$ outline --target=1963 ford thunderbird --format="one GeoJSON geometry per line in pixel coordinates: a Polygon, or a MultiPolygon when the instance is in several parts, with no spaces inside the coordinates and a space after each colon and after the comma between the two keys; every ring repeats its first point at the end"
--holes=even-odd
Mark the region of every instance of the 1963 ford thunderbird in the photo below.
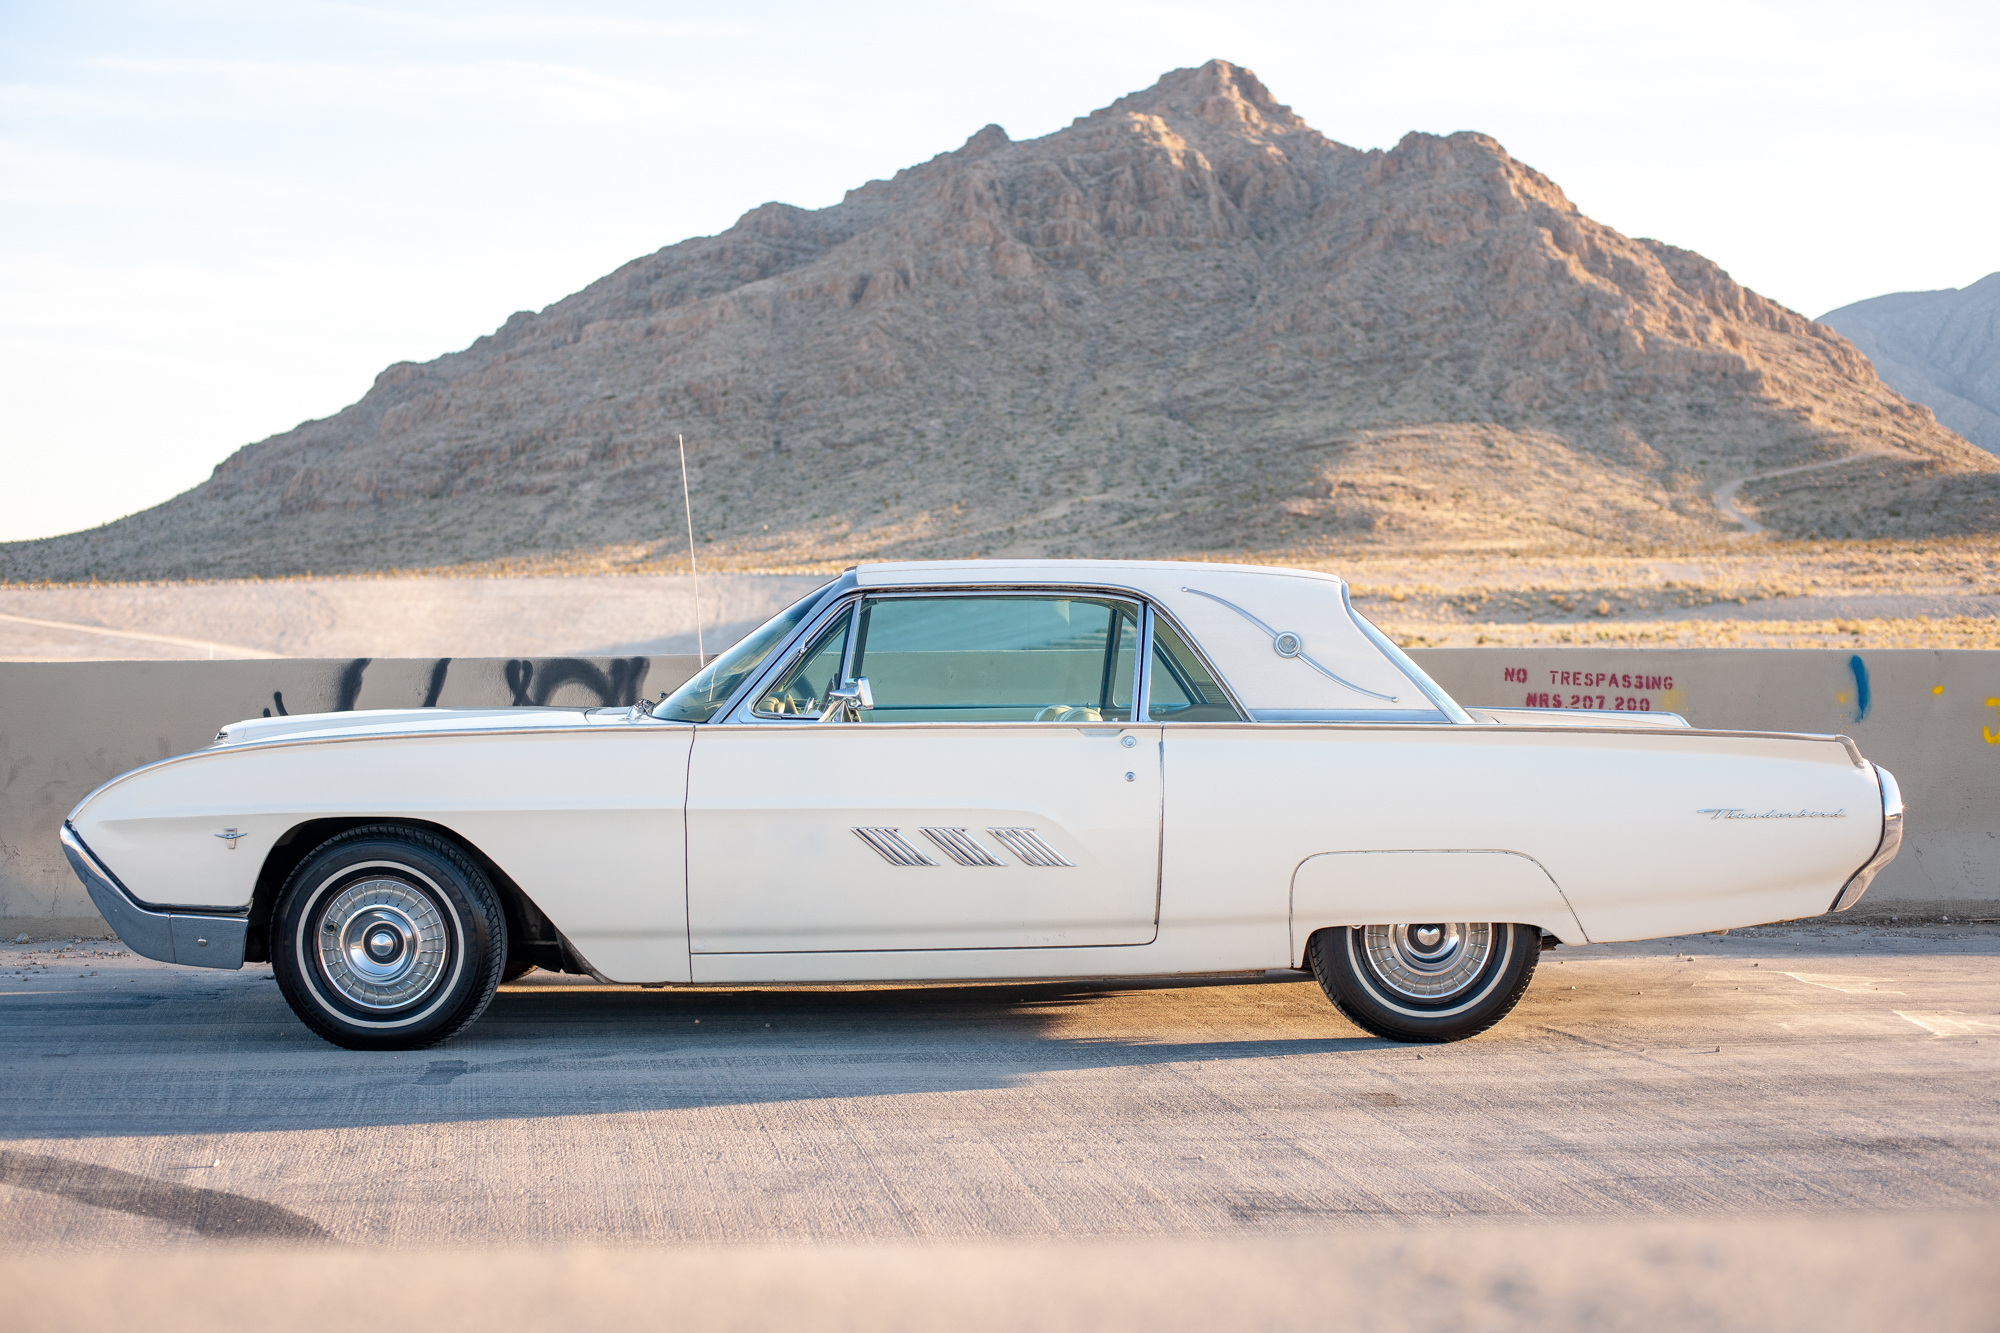
{"type": "Polygon", "coordinates": [[[331,1042],[355,1048],[416,1048],[453,1035],[481,1015],[501,981],[538,966],[629,984],[748,984],[1135,976],[1308,968],[1347,1018],[1384,1038],[1437,1042],[1480,1033],[1512,1009],[1547,947],[1724,929],[1848,908],[1899,848],[1903,810],[1895,781],[1844,737],[1692,730],[1675,715],[1462,708],[1352,606],[1341,579],[1286,569],[1160,562],[979,561],[859,566],[783,611],[656,704],[624,709],[405,710],[254,719],[227,726],[210,746],[108,781],[73,810],[61,834],[71,863],[123,941],[149,958],[225,969],[268,960],[298,1017],[331,1042]]]}

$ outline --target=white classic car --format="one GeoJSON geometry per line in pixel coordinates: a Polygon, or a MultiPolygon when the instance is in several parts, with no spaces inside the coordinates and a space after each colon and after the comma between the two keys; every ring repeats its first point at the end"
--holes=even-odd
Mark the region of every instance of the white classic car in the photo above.
{"type": "Polygon", "coordinates": [[[1169,562],[969,561],[860,565],[777,615],[656,704],[616,709],[414,709],[252,719],[227,726],[208,748],[140,767],[101,786],[72,811],[61,835],[70,860],[109,923],[137,953],[222,969],[268,960],[298,1017],[328,1040],[352,1048],[415,1048],[447,1038],[480,1016],[501,981],[538,966],[620,983],[729,985],[1188,975],[1308,968],[1347,1018],[1386,1039],[1439,1042],[1482,1032],[1517,1003],[1544,948],[1708,931],[1846,909],[1898,850],[1903,812],[1895,781],[1842,736],[1692,730],[1674,715],[1462,708],[1352,606],[1341,579],[1287,569],[1169,562]]]}

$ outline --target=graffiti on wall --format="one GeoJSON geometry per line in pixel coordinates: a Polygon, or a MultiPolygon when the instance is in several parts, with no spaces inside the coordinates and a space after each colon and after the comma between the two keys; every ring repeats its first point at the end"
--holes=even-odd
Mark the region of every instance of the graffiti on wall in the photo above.
{"type": "MultiPolygon", "coordinates": [[[[636,702],[651,666],[650,659],[643,656],[604,660],[577,658],[509,659],[501,668],[509,704],[516,707],[547,707],[561,694],[563,706],[627,707],[636,702]]],[[[337,675],[330,712],[357,710],[371,658],[355,658],[346,663],[337,675]]],[[[419,707],[439,707],[455,660],[447,657],[431,661],[420,702],[410,701],[419,707]]],[[[261,714],[266,717],[290,715],[283,692],[275,689],[261,714]]]]}

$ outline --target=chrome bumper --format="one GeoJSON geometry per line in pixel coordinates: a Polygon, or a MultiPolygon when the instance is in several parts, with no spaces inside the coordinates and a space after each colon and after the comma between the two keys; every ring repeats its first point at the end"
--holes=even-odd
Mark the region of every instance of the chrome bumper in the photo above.
{"type": "Polygon", "coordinates": [[[1835,912],[1847,910],[1859,900],[1874,878],[1898,854],[1904,833],[1904,808],[1898,784],[1889,772],[1878,765],[1874,767],[1879,781],[1883,805],[1883,832],[1875,853],[1847,882],[1834,900],[1829,910],[1835,912]]]}
{"type": "Polygon", "coordinates": [[[160,961],[229,970],[241,969],[244,961],[249,915],[218,915],[151,908],[137,901],[97,858],[66,821],[59,834],[65,854],[98,909],[121,940],[137,954],[160,961]]]}

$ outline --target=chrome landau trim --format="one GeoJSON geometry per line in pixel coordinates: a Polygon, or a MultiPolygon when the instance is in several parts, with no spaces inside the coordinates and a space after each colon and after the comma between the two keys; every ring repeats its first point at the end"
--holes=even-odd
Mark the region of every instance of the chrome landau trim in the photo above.
{"type": "MultiPolygon", "coordinates": [[[[1302,638],[1297,632],[1277,630],[1244,608],[1220,596],[1184,585],[1180,591],[1216,602],[1235,612],[1271,638],[1273,649],[1279,656],[1300,661],[1335,683],[1352,692],[1389,703],[1399,702],[1398,696],[1386,695],[1358,685],[1343,678],[1305,652],[1302,638]]],[[[1346,602],[1343,583],[1343,605],[1346,602]]]]}
{"type": "Polygon", "coordinates": [[[140,902],[95,855],[66,820],[58,834],[66,856],[96,906],[120,939],[137,954],[160,961],[235,971],[243,966],[249,914],[216,914],[154,909],[140,902]]]}
{"type": "Polygon", "coordinates": [[[1898,854],[1904,834],[1904,808],[1899,786],[1889,771],[1876,764],[1875,769],[1881,791],[1883,810],[1883,830],[1877,848],[1868,861],[1849,878],[1831,904],[1829,912],[1847,911],[1860,899],[1875,877],[1898,854]]]}

